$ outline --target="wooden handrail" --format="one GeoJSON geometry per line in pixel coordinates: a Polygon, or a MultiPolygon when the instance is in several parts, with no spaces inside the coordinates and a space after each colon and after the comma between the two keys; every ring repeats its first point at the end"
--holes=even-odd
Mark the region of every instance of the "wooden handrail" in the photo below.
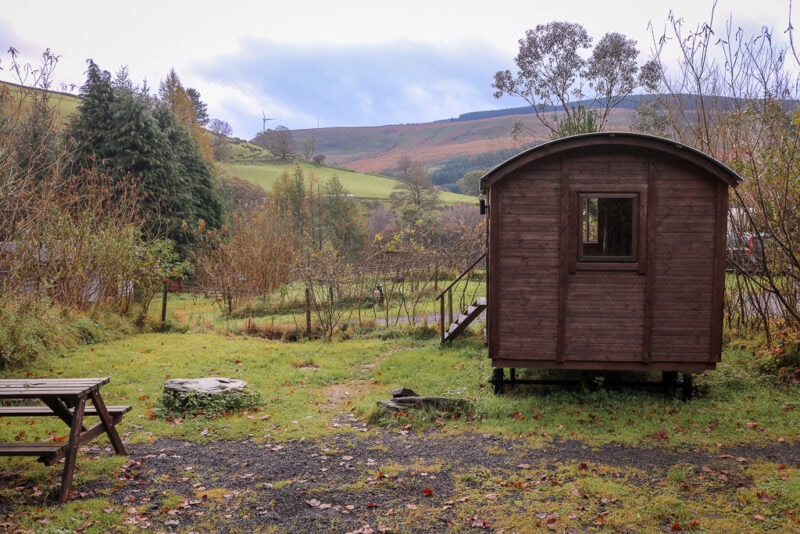
{"type": "Polygon", "coordinates": [[[434,300],[441,300],[445,294],[457,283],[466,275],[488,255],[485,252],[477,259],[460,275],[443,290],[434,300]]]}
{"type": "Polygon", "coordinates": [[[454,314],[452,292],[454,287],[482,261],[488,256],[485,252],[479,257],[463,272],[440,293],[436,298],[440,303],[440,333],[441,341],[444,342],[445,340],[446,325],[453,323],[454,314]],[[445,301],[445,295],[448,295],[445,301]]]}

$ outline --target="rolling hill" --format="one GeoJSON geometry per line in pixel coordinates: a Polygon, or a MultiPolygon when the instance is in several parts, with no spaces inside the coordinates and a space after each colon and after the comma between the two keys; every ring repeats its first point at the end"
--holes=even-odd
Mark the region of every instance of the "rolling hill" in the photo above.
{"type": "MultiPolygon", "coordinates": [[[[299,146],[308,135],[313,136],[317,153],[325,155],[328,164],[368,173],[391,174],[401,156],[407,155],[435,170],[456,158],[502,151],[517,152],[526,143],[548,140],[548,135],[533,114],[520,111],[516,113],[488,116],[478,113],[465,115],[464,118],[418,124],[391,125],[375,127],[338,127],[297,130],[292,131],[299,146]],[[516,121],[522,121],[526,128],[532,129],[534,135],[523,140],[512,137],[512,127],[516,121]]],[[[635,113],[632,109],[619,109],[614,112],[609,130],[628,130],[635,113]]]]}

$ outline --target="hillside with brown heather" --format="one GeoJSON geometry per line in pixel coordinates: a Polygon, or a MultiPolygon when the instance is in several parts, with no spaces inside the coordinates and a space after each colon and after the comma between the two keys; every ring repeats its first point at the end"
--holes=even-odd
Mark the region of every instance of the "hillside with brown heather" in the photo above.
{"type": "MultiPolygon", "coordinates": [[[[523,144],[548,139],[547,132],[532,114],[521,114],[470,120],[452,120],[415,124],[392,125],[373,127],[337,127],[297,130],[292,131],[299,147],[309,134],[315,139],[316,153],[325,155],[327,164],[367,173],[385,173],[395,168],[400,158],[406,155],[435,169],[455,158],[505,150],[518,151],[523,144]],[[533,130],[533,135],[520,139],[515,139],[510,135],[515,121],[522,121],[526,128],[533,130]]],[[[634,115],[633,110],[623,109],[614,112],[608,130],[628,131],[634,115]]]]}

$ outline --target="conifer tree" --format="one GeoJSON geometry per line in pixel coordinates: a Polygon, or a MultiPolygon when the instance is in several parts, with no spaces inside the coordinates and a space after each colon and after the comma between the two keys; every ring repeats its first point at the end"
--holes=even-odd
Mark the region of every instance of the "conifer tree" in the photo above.
{"type": "Polygon", "coordinates": [[[81,89],[83,99],[69,128],[69,136],[78,153],[75,166],[88,168],[95,165],[118,181],[134,180],[140,190],[142,218],[145,222],[143,230],[148,237],[168,238],[180,244],[186,243],[185,225],[193,225],[199,216],[217,227],[221,219],[221,210],[209,169],[186,131],[168,109],[155,113],[151,108],[151,98],[144,92],[132,91],[128,83],[115,87],[108,72],[102,70],[90,59],[86,83],[81,89]]]}
{"type": "Polygon", "coordinates": [[[143,215],[148,224],[145,230],[148,236],[169,238],[179,243],[184,241],[181,228],[185,222],[193,220],[193,201],[189,180],[181,170],[178,155],[168,135],[150,111],[147,102],[142,98],[127,94],[119,99],[115,110],[113,127],[109,135],[111,141],[109,153],[114,166],[112,173],[121,178],[136,179],[141,189],[143,215]]]}
{"type": "Polygon", "coordinates": [[[200,93],[195,88],[186,88],[186,94],[191,100],[194,108],[195,120],[196,123],[202,126],[208,125],[210,118],[207,109],[207,104],[202,101],[200,93]]]}
{"type": "Polygon", "coordinates": [[[173,154],[176,174],[182,177],[182,181],[187,185],[190,198],[189,203],[191,211],[187,219],[192,225],[202,219],[211,228],[220,228],[222,221],[222,207],[218,187],[210,165],[201,153],[199,148],[187,129],[179,123],[176,117],[165,105],[157,105],[154,113],[162,131],[165,135],[173,154]]]}
{"type": "Polygon", "coordinates": [[[202,156],[210,162],[214,161],[214,153],[208,131],[203,126],[208,123],[208,118],[204,103],[200,99],[199,91],[184,88],[175,70],[171,69],[167,76],[161,83],[159,87],[159,97],[168,107],[175,116],[178,122],[186,128],[197,145],[202,156]]]}
{"type": "Polygon", "coordinates": [[[108,136],[113,118],[113,109],[116,98],[111,83],[111,76],[109,72],[103,70],[90,59],[88,65],[86,81],[81,88],[82,99],[77,109],[77,113],[73,116],[68,129],[68,135],[75,149],[75,166],[87,168],[91,167],[96,159],[107,152],[108,136]]]}

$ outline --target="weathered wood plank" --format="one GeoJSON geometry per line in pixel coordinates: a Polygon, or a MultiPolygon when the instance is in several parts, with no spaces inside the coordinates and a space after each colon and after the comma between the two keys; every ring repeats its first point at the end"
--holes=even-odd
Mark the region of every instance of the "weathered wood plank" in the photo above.
{"type": "Polygon", "coordinates": [[[109,378],[46,379],[0,379],[0,396],[7,399],[12,398],[73,398],[86,394],[87,390],[97,390],[104,384],[109,383],[109,378]]]}
{"type": "MultiPolygon", "coordinates": [[[[55,415],[49,407],[45,406],[0,406],[0,417],[29,417],[55,415]]],[[[128,405],[113,405],[107,407],[109,414],[113,416],[122,415],[130,411],[132,407],[128,405]]],[[[85,415],[97,416],[97,409],[91,405],[85,407],[85,415]]]]}
{"type": "Polygon", "coordinates": [[[564,361],[569,361],[573,360],[584,361],[590,360],[599,364],[607,362],[640,362],[643,358],[643,353],[639,347],[632,349],[627,349],[624,347],[617,347],[613,348],[589,345],[580,345],[568,343],[564,356],[564,361]]]}
{"type": "Polygon", "coordinates": [[[44,443],[7,442],[9,443],[0,443],[0,456],[38,456],[43,457],[57,455],[62,452],[67,445],[63,443],[44,443]]]}

